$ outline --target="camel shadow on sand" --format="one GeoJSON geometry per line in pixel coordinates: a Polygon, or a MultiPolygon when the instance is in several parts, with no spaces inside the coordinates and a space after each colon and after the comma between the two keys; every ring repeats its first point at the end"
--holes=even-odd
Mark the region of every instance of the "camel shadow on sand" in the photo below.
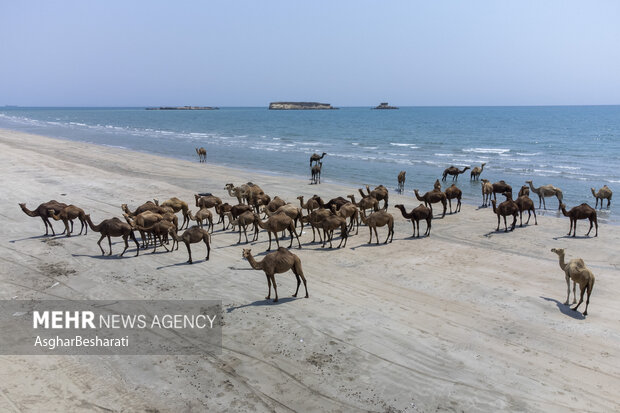
{"type": "Polygon", "coordinates": [[[252,307],[269,306],[273,306],[285,304],[305,297],[286,297],[282,298],[280,297],[276,303],[272,299],[268,299],[258,300],[251,303],[246,304],[227,308],[227,314],[235,310],[243,308],[252,307]]]}
{"type": "Polygon", "coordinates": [[[114,259],[118,259],[137,258],[135,255],[135,249],[132,253],[132,251],[128,249],[124,256],[120,258],[120,253],[112,254],[113,255],[104,254],[106,255],[96,254],[70,254],[74,257],[87,257],[95,259],[109,260],[114,259]]]}
{"type": "Polygon", "coordinates": [[[559,310],[565,315],[578,320],[585,320],[586,318],[581,312],[572,310],[570,305],[566,305],[563,303],[558,301],[558,300],[551,298],[540,296],[540,298],[545,299],[543,300],[554,302],[559,310]]]}
{"type": "Polygon", "coordinates": [[[552,239],[556,240],[565,239],[588,239],[593,238],[595,237],[583,235],[579,236],[575,236],[575,237],[567,235],[562,235],[564,236],[553,237],[552,239]]]}

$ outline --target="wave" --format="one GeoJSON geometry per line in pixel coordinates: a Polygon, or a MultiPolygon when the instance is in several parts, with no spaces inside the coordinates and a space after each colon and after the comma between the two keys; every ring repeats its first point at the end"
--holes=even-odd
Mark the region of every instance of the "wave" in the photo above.
{"type": "Polygon", "coordinates": [[[465,149],[462,149],[463,152],[486,153],[500,154],[504,154],[511,151],[509,150],[511,149],[496,148],[469,148],[465,149]]]}
{"type": "Polygon", "coordinates": [[[407,147],[411,148],[412,149],[418,149],[419,147],[414,144],[402,143],[390,142],[390,145],[394,146],[407,147]]]}
{"type": "Polygon", "coordinates": [[[535,156],[540,155],[543,153],[539,152],[530,153],[522,152],[516,152],[517,155],[524,156],[535,156]]]}

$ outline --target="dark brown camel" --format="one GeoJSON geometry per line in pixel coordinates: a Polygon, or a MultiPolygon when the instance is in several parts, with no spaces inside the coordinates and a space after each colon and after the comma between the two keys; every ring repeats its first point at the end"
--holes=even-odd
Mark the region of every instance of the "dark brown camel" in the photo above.
{"type": "Polygon", "coordinates": [[[416,237],[416,224],[418,229],[417,237],[421,236],[419,230],[420,228],[420,220],[422,219],[426,220],[427,226],[425,236],[430,236],[432,217],[431,210],[422,204],[415,208],[409,213],[406,212],[405,207],[401,204],[399,204],[394,206],[401,211],[402,216],[406,219],[411,220],[413,227],[413,233],[412,237],[416,237]]]}
{"type": "Polygon", "coordinates": [[[111,241],[111,237],[122,237],[126,246],[120,256],[121,258],[128,248],[128,238],[130,238],[136,243],[136,256],[138,256],[140,247],[134,234],[133,229],[128,223],[122,221],[116,217],[104,220],[99,225],[94,225],[91,220],[90,215],[86,214],[86,221],[89,225],[92,231],[99,232],[101,236],[97,243],[102,251],[102,255],[105,255],[105,251],[101,245],[101,241],[106,237],[108,238],[110,251],[108,255],[111,255],[112,251],[111,241]]]}
{"type": "MultiPolygon", "coordinates": [[[[189,258],[187,262],[191,264],[194,262],[192,260],[190,244],[204,242],[207,248],[207,254],[205,260],[208,261],[210,254],[210,235],[206,229],[195,226],[184,231],[184,233],[179,237],[174,229],[169,230],[170,235],[177,244],[177,251],[179,242],[184,242],[188,251],[189,258]]],[[[174,249],[174,243],[173,246],[174,249]]]]}
{"type": "Polygon", "coordinates": [[[385,186],[381,185],[377,186],[371,192],[369,186],[370,185],[366,185],[367,194],[364,194],[360,188],[359,191],[362,197],[367,196],[372,196],[379,201],[383,200],[384,204],[382,209],[387,210],[388,206],[388,202],[389,194],[388,190],[385,186]]]}
{"type": "Polygon", "coordinates": [[[445,194],[447,199],[449,203],[450,212],[452,215],[451,202],[452,198],[457,200],[457,204],[455,209],[455,213],[460,211],[461,209],[461,205],[462,191],[454,184],[453,184],[445,190],[445,194]]]}
{"type": "Polygon", "coordinates": [[[406,178],[406,171],[400,171],[397,178],[398,180],[398,192],[402,194],[404,190],[406,178]]]}
{"type": "Polygon", "coordinates": [[[460,170],[454,166],[449,166],[451,167],[445,169],[442,176],[442,181],[446,181],[447,177],[447,175],[451,175],[453,180],[454,181],[458,181],[458,176],[463,173],[467,170],[471,168],[467,166],[460,170]]]}
{"type": "Polygon", "coordinates": [[[36,209],[32,211],[27,208],[25,203],[19,203],[20,207],[24,213],[31,217],[40,217],[44,223],[46,232],[45,233],[46,237],[48,234],[48,225],[51,230],[53,236],[56,235],[54,231],[53,227],[49,219],[50,218],[49,211],[52,210],[57,214],[67,207],[67,204],[61,203],[55,200],[51,200],[47,202],[40,204],[36,209]]]}
{"type": "Polygon", "coordinates": [[[499,231],[500,221],[500,216],[503,217],[505,226],[505,232],[508,232],[506,217],[512,215],[514,219],[511,225],[511,231],[515,229],[516,224],[516,220],[519,213],[519,208],[517,204],[512,199],[511,193],[506,192],[502,195],[505,195],[507,199],[496,207],[496,200],[491,200],[493,207],[493,211],[497,216],[497,226],[496,231],[499,231]]]}
{"type": "Polygon", "coordinates": [[[62,220],[65,227],[65,232],[67,237],[70,237],[73,230],[73,220],[77,218],[81,224],[79,236],[85,228],[85,235],[87,235],[88,227],[86,223],[86,215],[82,209],[74,205],[68,205],[58,214],[55,213],[53,209],[49,209],[48,213],[50,217],[57,221],[62,220]],[[69,229],[69,223],[71,224],[69,229]]]}
{"type": "Polygon", "coordinates": [[[535,225],[537,225],[537,219],[535,210],[534,203],[529,197],[528,195],[520,195],[515,201],[519,208],[519,212],[520,226],[521,228],[523,226],[522,221],[522,215],[524,211],[528,211],[528,218],[526,222],[527,226],[533,212],[535,219],[535,225]]]}
{"type": "Polygon", "coordinates": [[[576,224],[577,220],[588,219],[590,223],[590,228],[586,235],[588,237],[594,224],[595,226],[595,238],[598,234],[597,214],[595,209],[591,207],[586,203],[573,207],[570,211],[566,212],[566,205],[562,203],[560,205],[563,215],[570,218],[570,226],[568,235],[570,236],[571,231],[573,231],[573,237],[575,237],[576,229],[576,224]]]}
{"type": "Polygon", "coordinates": [[[322,160],[322,159],[326,154],[324,151],[321,156],[316,153],[314,153],[310,158],[310,166],[312,166],[313,162],[315,162],[317,163],[322,160]]]}
{"type": "Polygon", "coordinates": [[[205,148],[203,147],[199,147],[201,148],[196,148],[196,153],[198,154],[200,163],[206,162],[207,158],[207,152],[205,148]]]}
{"type": "Polygon", "coordinates": [[[508,192],[512,195],[512,187],[502,180],[499,180],[501,181],[492,184],[493,190],[493,196],[496,201],[496,194],[505,194],[503,193],[508,192]]]}
{"type": "Polygon", "coordinates": [[[443,211],[442,218],[445,217],[447,206],[447,198],[445,194],[439,190],[435,190],[427,192],[422,196],[419,195],[418,189],[414,189],[414,192],[418,201],[424,202],[426,206],[430,209],[432,215],[432,204],[435,203],[441,202],[443,206],[443,211]]]}
{"type": "Polygon", "coordinates": [[[311,183],[314,184],[320,184],[321,172],[322,167],[322,163],[323,162],[319,161],[311,168],[311,183]]]}

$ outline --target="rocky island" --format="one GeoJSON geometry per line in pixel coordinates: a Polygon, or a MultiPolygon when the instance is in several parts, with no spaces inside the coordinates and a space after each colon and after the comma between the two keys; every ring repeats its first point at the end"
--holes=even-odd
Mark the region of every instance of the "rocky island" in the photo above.
{"type": "Polygon", "coordinates": [[[178,107],[149,107],[145,109],[147,110],[216,110],[220,109],[218,107],[202,106],[182,106],[178,107]]]}
{"type": "Polygon", "coordinates": [[[268,105],[270,110],[328,110],[339,109],[334,107],[330,104],[326,103],[310,102],[272,102],[268,105]]]}
{"type": "Polygon", "coordinates": [[[372,108],[375,109],[398,109],[400,108],[394,106],[390,106],[389,107],[388,102],[382,102],[379,106],[372,108]]]}

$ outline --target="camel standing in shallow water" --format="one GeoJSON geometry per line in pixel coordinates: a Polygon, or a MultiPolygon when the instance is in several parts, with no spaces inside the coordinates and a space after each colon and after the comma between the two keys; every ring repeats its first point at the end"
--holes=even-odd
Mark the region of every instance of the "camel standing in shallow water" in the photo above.
{"type": "Polygon", "coordinates": [[[535,188],[532,181],[530,179],[524,183],[529,184],[531,191],[537,194],[539,198],[539,210],[541,207],[541,202],[544,209],[546,209],[545,198],[546,197],[556,196],[560,205],[562,204],[563,196],[562,191],[558,188],[551,185],[545,185],[535,188]]]}
{"type": "Polygon", "coordinates": [[[400,171],[398,175],[398,192],[402,194],[404,190],[405,183],[406,177],[406,171],[400,171]]]}
{"type": "Polygon", "coordinates": [[[470,180],[477,180],[479,179],[482,172],[486,163],[482,163],[481,166],[482,167],[474,167],[471,171],[470,176],[470,180]]]}
{"type": "Polygon", "coordinates": [[[599,201],[600,199],[601,208],[603,208],[603,200],[607,198],[607,208],[609,208],[612,197],[612,192],[610,188],[609,189],[607,185],[605,185],[597,192],[596,193],[595,188],[591,188],[592,193],[593,195],[596,199],[596,203],[595,208],[599,207],[598,206],[599,201]]]}
{"type": "Polygon", "coordinates": [[[467,170],[471,168],[467,166],[462,169],[464,170],[459,170],[457,167],[453,166],[450,167],[445,169],[442,176],[442,181],[446,181],[447,177],[447,175],[451,175],[453,180],[454,181],[458,181],[458,176],[463,173],[467,170]]]}
{"type": "Polygon", "coordinates": [[[578,206],[574,207],[569,211],[567,212],[565,208],[565,204],[561,203],[560,208],[562,211],[563,215],[570,218],[570,226],[568,235],[570,236],[571,231],[573,231],[573,237],[575,237],[576,229],[576,224],[577,220],[584,219],[589,219],[590,223],[590,228],[586,235],[588,237],[594,224],[596,228],[595,237],[598,235],[598,230],[597,215],[596,210],[589,206],[588,204],[584,203],[578,206]]]}
{"type": "Polygon", "coordinates": [[[580,302],[571,310],[576,311],[579,306],[583,301],[584,294],[587,290],[586,308],[583,315],[587,317],[587,311],[590,297],[595,281],[595,277],[591,270],[586,267],[584,261],[580,258],[571,260],[567,263],[565,263],[565,250],[554,248],[550,250],[558,255],[560,268],[565,272],[565,277],[567,285],[567,297],[565,305],[569,305],[570,291],[570,280],[573,279],[573,304],[576,303],[576,296],[575,291],[577,282],[580,286],[580,302]]]}
{"type": "Polygon", "coordinates": [[[320,184],[321,171],[322,167],[322,162],[318,161],[311,169],[311,178],[312,184],[320,184]]]}
{"type": "Polygon", "coordinates": [[[251,253],[251,249],[243,249],[242,256],[247,259],[253,269],[258,270],[264,270],[268,283],[268,295],[264,299],[271,299],[271,285],[273,285],[275,296],[273,302],[277,302],[278,298],[277,287],[275,279],[275,274],[283,273],[291,269],[295,276],[297,281],[297,288],[293,297],[297,297],[298,292],[301,282],[300,277],[303,281],[306,294],[305,298],[309,298],[307,287],[307,282],[302,270],[301,261],[298,256],[292,253],[283,247],[279,247],[277,251],[267,254],[262,261],[256,261],[251,253]]]}
{"type": "Polygon", "coordinates": [[[324,151],[321,156],[316,153],[314,153],[310,158],[310,166],[312,166],[313,162],[315,162],[317,163],[322,160],[322,159],[326,154],[324,151]]]}
{"type": "Polygon", "coordinates": [[[196,148],[196,153],[198,154],[200,163],[206,162],[207,158],[207,152],[205,148],[203,147],[199,147],[201,148],[196,148]]]}
{"type": "Polygon", "coordinates": [[[488,207],[490,200],[491,196],[494,192],[493,191],[493,185],[486,179],[482,179],[481,182],[482,197],[483,199],[482,207],[488,207]]]}

